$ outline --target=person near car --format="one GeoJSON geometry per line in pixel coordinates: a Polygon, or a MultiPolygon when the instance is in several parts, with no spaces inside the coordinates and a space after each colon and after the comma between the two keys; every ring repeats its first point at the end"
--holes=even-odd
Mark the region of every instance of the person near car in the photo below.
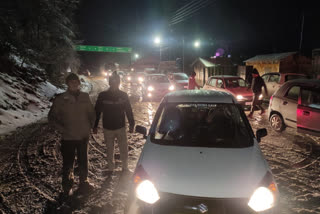
{"type": "Polygon", "coordinates": [[[196,74],[193,70],[190,77],[189,76],[188,88],[189,90],[193,90],[197,88],[196,87],[199,89],[200,89],[200,87],[197,83],[195,78],[196,74]]]}
{"type": "Polygon", "coordinates": [[[75,155],[76,153],[79,169],[79,182],[80,180],[79,190],[85,192],[93,190],[93,186],[88,182],[88,146],[89,136],[95,120],[95,114],[94,109],[89,97],[88,93],[82,92],[80,90],[80,82],[79,78],[76,74],[72,73],[66,77],[66,83],[68,87],[66,92],[63,93],[56,96],[54,100],[48,115],[48,122],[62,134],[61,147],[61,152],[63,160],[62,181],[63,194],[69,197],[72,193],[72,188],[74,181],[74,175],[73,177],[75,155]]]}
{"type": "Polygon", "coordinates": [[[104,139],[107,146],[107,153],[108,171],[112,172],[115,168],[114,157],[114,144],[116,139],[119,146],[120,152],[120,156],[122,163],[122,171],[129,171],[128,166],[128,148],[126,128],[125,120],[125,116],[127,117],[129,124],[129,132],[132,133],[134,129],[135,122],[130,102],[127,94],[119,89],[120,81],[120,76],[115,72],[109,77],[109,89],[100,93],[97,100],[95,107],[96,113],[96,119],[94,127],[94,132],[96,135],[101,113],[103,114],[103,119],[104,139]]]}
{"type": "Polygon", "coordinates": [[[262,88],[264,88],[266,96],[268,94],[266,85],[265,85],[264,81],[259,74],[258,70],[257,69],[253,69],[252,74],[252,79],[251,88],[253,92],[253,98],[250,112],[248,116],[250,118],[254,117],[253,116],[254,111],[255,107],[256,107],[261,110],[261,113],[259,114],[264,114],[265,112],[264,108],[260,105],[262,104],[260,100],[259,101],[259,97],[262,93],[262,88]]]}

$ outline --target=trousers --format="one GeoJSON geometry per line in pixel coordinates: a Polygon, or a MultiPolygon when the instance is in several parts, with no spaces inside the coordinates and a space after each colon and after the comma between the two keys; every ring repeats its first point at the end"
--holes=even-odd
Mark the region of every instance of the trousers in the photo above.
{"type": "Polygon", "coordinates": [[[122,163],[122,169],[124,170],[128,169],[128,147],[126,129],[124,126],[123,128],[121,128],[116,130],[112,130],[104,129],[104,136],[105,142],[107,146],[107,157],[108,167],[110,171],[113,171],[115,167],[114,154],[114,147],[115,139],[117,139],[117,141],[120,151],[120,156],[122,163]]]}
{"type": "Polygon", "coordinates": [[[67,189],[73,188],[72,187],[74,180],[74,165],[75,155],[77,155],[77,161],[79,169],[79,177],[80,183],[87,181],[88,173],[88,138],[87,138],[80,141],[78,140],[62,140],[61,143],[61,153],[63,158],[62,179],[62,186],[64,190],[69,190],[67,189]]]}

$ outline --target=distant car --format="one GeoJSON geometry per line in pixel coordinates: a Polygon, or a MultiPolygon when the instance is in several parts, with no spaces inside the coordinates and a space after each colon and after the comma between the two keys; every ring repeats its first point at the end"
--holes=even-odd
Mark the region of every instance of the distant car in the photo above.
{"type": "Polygon", "coordinates": [[[129,195],[125,212],[129,214],[152,213],[164,213],[168,214],[181,213],[235,213],[239,214],[264,213],[276,213],[279,196],[278,189],[270,169],[260,149],[259,144],[261,138],[267,135],[266,129],[258,129],[255,136],[245,114],[235,98],[231,94],[223,92],[199,90],[183,90],[170,93],[164,97],[159,106],[148,134],[145,127],[137,126],[136,131],[144,135],[146,141],[133,176],[133,185],[129,195]]]}
{"type": "Polygon", "coordinates": [[[283,73],[273,72],[271,73],[267,73],[261,76],[265,83],[268,91],[268,96],[264,93],[263,92],[264,99],[269,100],[270,98],[285,82],[296,79],[306,79],[308,78],[307,75],[303,74],[295,73],[283,73]]]}
{"type": "Polygon", "coordinates": [[[126,81],[133,84],[142,84],[145,80],[145,78],[147,74],[143,72],[133,72],[129,73],[126,77],[126,81]]]}
{"type": "MultiPolygon", "coordinates": [[[[218,76],[214,76],[210,77],[204,86],[203,89],[210,90],[228,92],[232,94],[243,107],[246,110],[250,109],[251,107],[253,97],[253,93],[251,89],[245,80],[240,77],[236,76],[224,75],[220,75],[218,76]]],[[[259,99],[262,103],[262,95],[260,95],[259,99]]]]}
{"type": "Polygon", "coordinates": [[[174,85],[177,90],[189,89],[188,88],[188,84],[189,78],[187,74],[183,73],[172,73],[168,74],[169,79],[172,84],[174,85]]]}
{"type": "Polygon", "coordinates": [[[281,132],[287,127],[291,127],[295,129],[301,133],[305,133],[317,136],[320,136],[320,80],[315,80],[302,79],[298,80],[294,80],[287,82],[281,86],[279,90],[270,98],[269,111],[269,119],[271,127],[275,130],[281,132]]]}
{"type": "Polygon", "coordinates": [[[142,92],[144,100],[153,99],[157,98],[157,99],[161,98],[160,99],[169,92],[174,91],[175,89],[174,85],[171,84],[168,79],[166,75],[162,74],[150,74],[145,77],[145,81],[144,81],[142,89],[143,90],[142,92]]]}

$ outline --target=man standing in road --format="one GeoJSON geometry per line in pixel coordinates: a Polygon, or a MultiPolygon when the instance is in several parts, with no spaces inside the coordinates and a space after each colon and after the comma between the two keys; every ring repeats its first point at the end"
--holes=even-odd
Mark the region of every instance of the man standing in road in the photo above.
{"type": "Polygon", "coordinates": [[[103,113],[103,117],[104,139],[106,143],[108,152],[107,155],[108,167],[108,171],[113,171],[115,167],[114,158],[114,142],[116,138],[117,140],[120,151],[120,155],[122,163],[122,171],[129,171],[128,166],[128,150],[127,135],[125,125],[125,116],[126,114],[129,124],[129,132],[132,133],[133,132],[135,123],[129,99],[127,94],[119,89],[120,83],[120,76],[115,72],[109,77],[109,83],[110,87],[109,89],[100,93],[97,100],[95,108],[96,112],[96,119],[94,128],[94,132],[96,135],[98,125],[100,118],[101,113],[103,113]]]}
{"type": "Polygon", "coordinates": [[[259,97],[262,93],[262,87],[264,87],[266,96],[268,94],[266,85],[265,85],[264,81],[259,74],[258,70],[257,69],[253,69],[252,74],[252,81],[251,88],[253,92],[253,99],[250,113],[249,113],[248,117],[251,118],[253,117],[254,109],[256,107],[261,110],[261,115],[265,113],[265,111],[261,105],[262,101],[258,99],[260,98],[259,97]]]}
{"type": "Polygon", "coordinates": [[[196,74],[193,70],[190,77],[189,76],[188,88],[189,90],[193,90],[197,88],[196,87],[199,89],[200,89],[200,87],[197,83],[195,78],[196,74]]]}
{"type": "Polygon", "coordinates": [[[53,104],[49,112],[48,117],[49,123],[55,127],[62,135],[61,147],[61,151],[63,159],[62,180],[62,185],[65,196],[69,196],[72,194],[74,162],[75,158],[75,153],[77,153],[77,158],[79,169],[79,181],[80,179],[79,191],[84,193],[93,189],[93,186],[88,181],[88,143],[90,132],[94,124],[95,118],[95,114],[94,109],[88,94],[80,91],[80,82],[79,78],[76,74],[72,73],[66,78],[66,83],[68,87],[67,91],[59,95],[54,99],[53,104]]]}

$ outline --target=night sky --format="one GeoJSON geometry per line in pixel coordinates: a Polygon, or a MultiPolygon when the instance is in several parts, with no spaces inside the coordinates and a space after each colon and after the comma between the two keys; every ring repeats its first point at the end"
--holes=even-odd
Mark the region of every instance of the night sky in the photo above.
{"type": "MultiPolygon", "coordinates": [[[[299,46],[302,18],[304,13],[304,29],[302,49],[303,53],[311,55],[311,49],[320,47],[320,13],[315,4],[313,5],[308,1],[276,0],[263,1],[259,0],[205,0],[207,5],[187,19],[177,24],[170,25],[170,22],[178,9],[193,0],[83,0],[77,15],[77,20],[79,27],[79,38],[84,40],[83,44],[92,45],[119,46],[130,46],[139,52],[146,52],[154,47],[153,41],[154,35],[161,35],[165,40],[163,45],[174,54],[178,54],[180,50],[176,53],[184,35],[186,46],[191,44],[196,39],[201,39],[203,55],[211,55],[219,48],[223,48],[227,53],[249,56],[259,54],[300,50],[299,46]]],[[[204,0],[198,0],[199,4],[204,0]]]]}

